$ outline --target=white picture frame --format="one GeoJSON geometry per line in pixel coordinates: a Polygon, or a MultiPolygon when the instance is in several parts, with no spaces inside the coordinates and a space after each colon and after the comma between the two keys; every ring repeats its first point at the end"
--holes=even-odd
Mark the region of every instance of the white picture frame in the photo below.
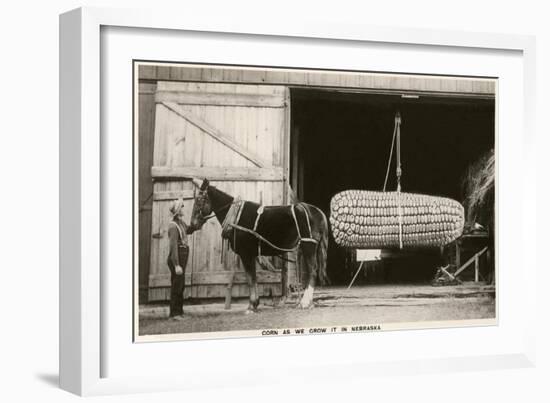
{"type": "MultiPolygon", "coordinates": [[[[522,111],[523,132],[518,141],[522,144],[523,166],[515,180],[523,186],[517,200],[521,205],[517,252],[524,255],[522,262],[523,278],[535,277],[536,268],[535,253],[523,254],[528,246],[527,234],[535,232],[535,214],[527,208],[530,199],[527,190],[535,186],[536,176],[521,176],[521,172],[535,172],[534,139],[535,45],[534,38],[529,36],[401,28],[361,26],[314,20],[282,25],[251,20],[212,20],[162,11],[140,10],[114,10],[98,8],[81,8],[60,16],[60,330],[60,384],[63,389],[82,395],[146,392],[239,384],[243,385],[273,382],[271,378],[256,371],[246,379],[209,370],[207,365],[199,365],[197,356],[188,358],[197,364],[194,373],[176,373],[170,370],[158,375],[112,374],[106,368],[106,361],[113,353],[106,331],[104,318],[111,314],[102,281],[102,267],[108,247],[102,237],[102,209],[108,201],[104,194],[106,189],[105,144],[100,140],[103,128],[101,95],[102,53],[102,31],[107,27],[165,30],[251,37],[261,42],[270,38],[283,38],[311,45],[310,40],[337,41],[341,43],[376,43],[383,47],[392,45],[454,49],[473,49],[479,52],[503,51],[515,52],[521,60],[523,98],[514,101],[522,111]]],[[[288,380],[299,373],[301,377],[328,381],[354,375],[428,373],[442,371],[521,367],[534,365],[534,344],[536,323],[535,292],[536,282],[518,282],[518,292],[525,296],[521,302],[525,315],[513,340],[508,344],[504,343],[499,354],[447,355],[438,353],[374,361],[358,355],[352,360],[330,360],[306,363],[292,360],[284,367],[274,362],[273,369],[285,368],[278,375],[277,382],[288,380]],[[302,371],[308,365],[339,370],[328,371],[331,375],[302,371]],[[518,333],[525,335],[520,343],[518,333]]],[[[250,341],[252,351],[274,345],[295,350],[306,348],[305,344],[336,343],[339,337],[348,337],[352,345],[366,339],[395,338],[389,333],[292,338],[283,340],[265,339],[250,341]]],[[[242,345],[245,341],[201,340],[203,352],[221,353],[232,343],[242,345]]],[[[164,343],[164,353],[179,347],[176,343],[164,343]]],[[[398,337],[413,339],[416,331],[398,337]]],[[[437,332],[432,332],[430,337],[437,341],[437,332]]],[[[459,329],[454,329],[455,336],[462,335],[459,329]]],[[[508,325],[505,320],[499,324],[504,328],[508,325]]]]}

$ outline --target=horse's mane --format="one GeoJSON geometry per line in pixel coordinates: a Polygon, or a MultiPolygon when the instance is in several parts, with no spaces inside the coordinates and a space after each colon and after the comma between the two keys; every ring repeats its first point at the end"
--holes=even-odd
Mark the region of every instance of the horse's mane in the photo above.
{"type": "Polygon", "coordinates": [[[210,200],[211,205],[219,221],[223,222],[232,202],[233,202],[234,198],[228,194],[218,189],[214,186],[209,185],[207,189],[207,193],[210,200]]]}

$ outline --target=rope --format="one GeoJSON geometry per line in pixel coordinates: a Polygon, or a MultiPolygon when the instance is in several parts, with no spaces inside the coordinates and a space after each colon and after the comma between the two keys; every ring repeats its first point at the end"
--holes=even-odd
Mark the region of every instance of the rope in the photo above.
{"type": "Polygon", "coordinates": [[[396,169],[397,185],[397,191],[400,192],[401,190],[401,176],[402,172],[401,165],[401,147],[400,134],[401,116],[399,112],[397,112],[395,118],[395,123],[397,134],[397,142],[396,151],[397,165],[396,169]]]}
{"type": "Polygon", "coordinates": [[[403,247],[403,213],[401,195],[401,177],[402,173],[401,162],[401,147],[400,134],[401,116],[398,110],[395,115],[394,124],[394,128],[388,161],[383,190],[385,193],[389,174],[394,146],[396,143],[396,168],[397,188],[398,210],[399,238],[400,249],[404,248],[403,247]]]}
{"type": "Polygon", "coordinates": [[[243,231],[252,235],[263,242],[265,242],[269,246],[274,249],[283,252],[292,252],[296,251],[299,247],[301,240],[301,239],[298,240],[296,244],[297,245],[292,248],[282,248],[275,245],[262,236],[256,232],[247,228],[240,226],[236,224],[230,224],[230,226],[238,230],[243,231]]]}
{"type": "MultiPolygon", "coordinates": [[[[285,248],[279,247],[275,245],[255,231],[241,226],[233,223],[230,223],[227,225],[237,230],[243,231],[252,235],[262,242],[266,243],[267,245],[276,250],[283,252],[293,252],[297,250],[302,242],[309,242],[318,244],[318,240],[311,238],[303,238],[301,235],[298,224],[294,209],[296,205],[292,205],[291,209],[296,226],[298,235],[298,239],[295,246],[292,248],[285,248]]],[[[305,213],[307,217],[307,210],[305,213]]],[[[255,228],[256,230],[257,225],[256,223],[255,228]]]]}
{"type": "Polygon", "coordinates": [[[401,149],[400,132],[401,116],[398,110],[395,117],[395,124],[397,133],[396,138],[396,156],[397,160],[396,167],[397,186],[398,206],[399,233],[399,239],[400,249],[404,248],[403,247],[403,236],[402,221],[403,212],[401,200],[401,176],[402,172],[401,165],[401,149]]]}
{"type": "Polygon", "coordinates": [[[396,120],[394,127],[393,135],[390,150],[390,152],[387,165],[387,169],[386,173],[383,187],[383,191],[386,191],[387,180],[388,180],[391,165],[391,161],[393,154],[394,145],[396,137],[397,131],[397,122],[396,120]]]}
{"type": "Polygon", "coordinates": [[[402,218],[402,212],[401,195],[400,191],[397,192],[398,204],[398,211],[399,231],[399,241],[400,249],[404,248],[403,247],[403,243],[402,218]]]}

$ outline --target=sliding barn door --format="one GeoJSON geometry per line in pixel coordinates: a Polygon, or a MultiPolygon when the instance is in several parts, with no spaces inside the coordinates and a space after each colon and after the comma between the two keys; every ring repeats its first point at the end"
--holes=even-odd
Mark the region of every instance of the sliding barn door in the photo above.
{"type": "MultiPolygon", "coordinates": [[[[196,189],[190,178],[208,178],[214,186],[232,195],[269,205],[285,204],[287,193],[287,150],[289,119],[288,88],[280,86],[204,83],[159,82],[155,96],[156,104],[155,136],[152,175],[154,182],[150,287],[149,300],[168,299],[169,271],[166,262],[168,251],[167,225],[170,220],[169,207],[174,198],[183,197],[185,201],[186,220],[189,221],[196,189]]],[[[213,218],[190,237],[191,252],[187,268],[185,297],[200,298],[224,297],[226,284],[235,271],[233,293],[236,297],[249,296],[241,261],[229,250],[222,251],[221,225],[213,218]]],[[[281,271],[258,270],[259,295],[281,295],[281,271]]],[[[279,259],[271,259],[272,263],[278,268],[283,264],[279,259]]]]}

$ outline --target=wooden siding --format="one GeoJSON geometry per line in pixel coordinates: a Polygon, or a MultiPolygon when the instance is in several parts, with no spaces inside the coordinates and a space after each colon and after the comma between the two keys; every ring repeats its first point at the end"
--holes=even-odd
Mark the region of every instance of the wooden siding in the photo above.
{"type": "Polygon", "coordinates": [[[139,70],[139,79],[144,80],[161,81],[165,80],[176,81],[223,83],[265,84],[291,86],[324,87],[379,92],[419,93],[493,97],[496,92],[496,80],[480,78],[412,75],[404,74],[391,74],[360,72],[348,72],[313,70],[262,68],[251,68],[224,66],[169,65],[157,64],[153,65],[141,64],[139,70]]]}
{"type": "MultiPolygon", "coordinates": [[[[168,209],[172,200],[178,197],[188,198],[185,207],[185,219],[189,222],[195,188],[191,177],[209,177],[212,185],[232,195],[269,205],[284,204],[286,180],[283,167],[284,140],[288,117],[288,90],[284,87],[252,85],[159,82],[157,86],[154,153],[151,174],[154,179],[151,268],[149,278],[149,300],[165,299],[168,295],[165,288],[169,286],[169,272],[166,262],[168,250],[167,227],[170,217],[168,209]],[[262,106],[261,100],[269,100],[267,106],[262,106]]],[[[212,298],[225,296],[225,286],[233,272],[236,271],[233,292],[234,297],[248,296],[249,292],[240,259],[228,249],[222,257],[221,225],[214,219],[208,221],[201,229],[190,236],[190,255],[186,273],[185,298],[212,298]]],[[[281,295],[281,273],[260,270],[258,274],[260,295],[281,295]]],[[[271,259],[274,266],[283,264],[279,259],[271,259]]]]}
{"type": "Polygon", "coordinates": [[[139,159],[138,209],[139,229],[139,302],[143,303],[147,302],[148,278],[150,261],[151,239],[151,229],[152,199],[153,187],[150,167],[153,161],[153,145],[155,118],[155,104],[154,97],[156,86],[154,83],[140,83],[138,88],[139,94],[139,119],[138,123],[139,159]]]}

